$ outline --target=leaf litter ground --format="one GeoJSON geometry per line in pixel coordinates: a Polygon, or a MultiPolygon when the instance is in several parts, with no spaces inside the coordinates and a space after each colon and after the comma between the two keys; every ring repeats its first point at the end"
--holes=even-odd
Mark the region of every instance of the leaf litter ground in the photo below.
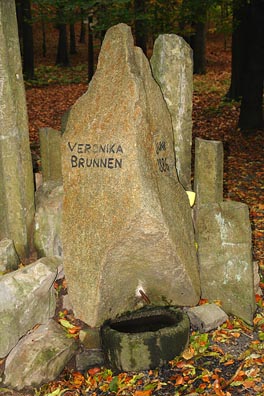
{"type": "MultiPolygon", "coordinates": [[[[160,369],[145,371],[138,373],[114,373],[106,367],[94,367],[85,372],[77,372],[70,364],[56,380],[44,385],[40,388],[19,392],[9,389],[0,389],[0,395],[25,396],[29,395],[44,396],[110,395],[157,396],[161,395],[186,396],[210,395],[223,396],[264,396],[264,306],[263,297],[256,295],[257,308],[253,328],[249,327],[237,318],[231,318],[219,328],[204,335],[192,330],[189,348],[181,356],[176,358],[160,369]]],[[[261,277],[260,287],[264,290],[264,256],[263,252],[264,230],[264,165],[263,153],[264,141],[263,131],[258,131],[250,136],[244,136],[236,127],[239,114],[239,104],[234,102],[225,102],[223,98],[229,87],[230,75],[230,51],[224,50],[222,42],[211,38],[208,47],[208,71],[205,76],[194,76],[193,121],[193,138],[198,137],[223,141],[225,156],[224,183],[224,199],[243,202],[249,205],[252,231],[253,258],[257,262],[261,277]]],[[[44,127],[61,128],[61,115],[87,90],[87,83],[61,85],[48,85],[44,87],[32,87],[27,90],[27,97],[32,155],[35,163],[40,167],[38,129],[44,127]]],[[[77,339],[80,324],[70,312],[64,311],[58,317],[66,332],[77,339]]],[[[65,292],[65,282],[61,289],[65,292]]]]}

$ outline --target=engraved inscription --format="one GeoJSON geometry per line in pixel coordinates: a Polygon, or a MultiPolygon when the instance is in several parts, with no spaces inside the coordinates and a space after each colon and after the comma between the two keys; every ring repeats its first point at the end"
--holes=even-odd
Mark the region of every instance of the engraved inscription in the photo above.
{"type": "Polygon", "coordinates": [[[100,144],[94,143],[96,144],[73,142],[68,142],[68,148],[71,153],[70,162],[72,168],[100,168],[115,169],[122,168],[123,164],[123,159],[120,154],[123,154],[123,149],[121,145],[114,143],[100,144]]]}
{"type": "Polygon", "coordinates": [[[167,154],[166,141],[159,141],[155,142],[155,149],[157,157],[157,162],[159,171],[163,173],[165,172],[169,172],[170,169],[168,164],[166,154],[167,154]]]}

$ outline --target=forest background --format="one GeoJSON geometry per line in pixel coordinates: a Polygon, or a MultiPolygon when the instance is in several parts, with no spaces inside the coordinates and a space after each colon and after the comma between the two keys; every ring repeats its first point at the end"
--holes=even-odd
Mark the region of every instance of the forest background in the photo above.
{"type": "Polygon", "coordinates": [[[66,67],[70,65],[69,53],[74,56],[77,52],[76,37],[76,24],[80,23],[79,42],[85,43],[85,29],[88,33],[87,58],[87,67],[88,81],[90,81],[94,72],[98,51],[107,29],[111,26],[120,22],[128,23],[133,29],[136,45],[142,48],[146,55],[150,55],[155,38],[161,33],[174,33],[182,35],[193,49],[194,73],[199,74],[206,74],[206,38],[208,33],[223,33],[225,40],[225,47],[228,36],[232,35],[232,63],[230,87],[226,93],[226,99],[231,100],[241,101],[238,125],[246,134],[263,127],[263,86],[264,64],[264,0],[258,0],[114,0],[16,0],[20,41],[22,51],[24,76],[28,81],[40,76],[35,72],[34,65],[35,61],[34,46],[35,27],[41,31],[42,37],[37,36],[37,43],[41,39],[42,57],[46,57],[49,50],[47,43],[47,28],[51,25],[58,30],[58,42],[56,54],[56,64],[66,67]],[[69,51],[68,48],[68,29],[69,31],[69,51]]]}

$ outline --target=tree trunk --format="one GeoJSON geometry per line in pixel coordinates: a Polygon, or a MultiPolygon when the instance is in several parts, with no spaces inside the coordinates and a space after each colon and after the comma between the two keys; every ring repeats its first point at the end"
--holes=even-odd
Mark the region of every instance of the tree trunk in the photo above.
{"type": "Polygon", "coordinates": [[[84,11],[85,10],[81,9],[81,17],[82,15],[81,24],[80,35],[79,42],[83,44],[85,43],[85,35],[86,31],[84,21],[84,11]]]}
{"type": "Polygon", "coordinates": [[[77,53],[76,46],[75,29],[75,27],[73,23],[71,23],[70,26],[70,54],[75,54],[77,53]]]}
{"type": "Polygon", "coordinates": [[[142,49],[145,54],[147,54],[147,41],[146,26],[146,22],[139,18],[144,15],[145,11],[145,0],[134,0],[135,23],[135,44],[142,49]],[[136,19],[138,15],[139,19],[136,19]]]}
{"type": "Polygon", "coordinates": [[[21,0],[22,22],[22,32],[23,54],[23,73],[26,80],[34,78],[34,61],[33,38],[32,22],[31,13],[31,7],[30,0],[21,0]]]}
{"type": "Polygon", "coordinates": [[[67,37],[67,29],[66,24],[63,23],[58,25],[59,33],[59,38],[57,51],[56,62],[57,65],[68,66],[69,66],[68,48],[67,37]]]}
{"type": "Polygon", "coordinates": [[[252,132],[259,129],[263,129],[263,109],[262,105],[263,101],[263,90],[264,68],[264,4],[262,0],[252,0],[247,9],[248,11],[245,26],[247,39],[244,43],[246,50],[246,61],[243,76],[242,99],[240,111],[239,123],[238,125],[244,133],[252,132]]]}
{"type": "Polygon", "coordinates": [[[92,22],[92,16],[89,16],[88,19],[88,82],[90,82],[93,76],[94,72],[94,55],[93,38],[93,33],[90,26],[92,22]]]}
{"type": "Polygon", "coordinates": [[[239,5],[238,5],[236,0],[233,0],[233,21],[232,44],[232,55],[231,78],[231,84],[228,92],[226,96],[230,100],[240,100],[242,96],[242,90],[244,67],[245,69],[246,55],[245,45],[246,39],[247,10],[246,0],[241,1],[239,5]]]}
{"type": "Polygon", "coordinates": [[[201,21],[202,22],[197,22],[195,25],[195,33],[191,38],[191,46],[193,50],[194,74],[205,74],[206,72],[206,23],[201,21]]]}
{"type": "Polygon", "coordinates": [[[46,49],[47,51],[46,42],[46,30],[44,18],[42,16],[41,20],[42,32],[42,53],[43,57],[46,57],[46,49]]]}

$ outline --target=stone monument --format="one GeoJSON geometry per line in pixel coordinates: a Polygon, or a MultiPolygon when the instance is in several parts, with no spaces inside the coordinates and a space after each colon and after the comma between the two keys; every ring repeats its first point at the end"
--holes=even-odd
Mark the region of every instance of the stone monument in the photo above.
{"type": "Polygon", "coordinates": [[[29,255],[31,234],[34,215],[34,189],[32,163],[29,142],[28,125],[24,85],[22,71],[16,18],[15,7],[15,1],[0,1],[0,118],[0,239],[7,238],[14,241],[15,248],[21,259],[29,255]]]}
{"type": "Polygon", "coordinates": [[[69,294],[76,316],[91,326],[100,326],[104,320],[114,317],[123,312],[137,308],[143,294],[152,304],[196,305],[200,297],[200,286],[192,220],[188,197],[178,179],[176,171],[171,118],[159,87],[152,76],[150,66],[141,49],[134,47],[131,31],[127,25],[120,24],[109,29],[103,43],[96,72],[87,92],[72,106],[62,144],[62,169],[64,189],[62,224],[62,239],[65,271],[69,294]]]}

